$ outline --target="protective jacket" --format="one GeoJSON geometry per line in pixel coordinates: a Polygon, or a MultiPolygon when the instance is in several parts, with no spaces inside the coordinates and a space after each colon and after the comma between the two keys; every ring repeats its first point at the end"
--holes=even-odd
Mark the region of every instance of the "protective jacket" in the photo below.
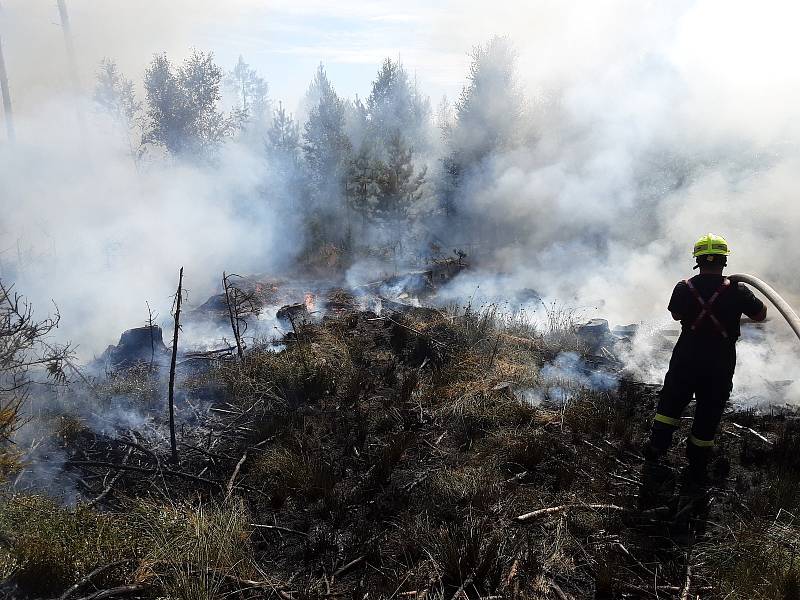
{"type": "Polygon", "coordinates": [[[743,313],[753,319],[764,310],[764,304],[743,284],[733,284],[722,275],[700,274],[676,284],[668,308],[671,312],[681,318],[682,331],[674,349],[659,400],[651,437],[651,447],[660,452],[666,452],[672,441],[672,434],[678,426],[683,412],[694,395],[696,402],[696,411],[686,451],[690,460],[704,460],[712,447],[725,405],[730,397],[736,361],[735,344],[740,335],[740,320],[743,313]]]}

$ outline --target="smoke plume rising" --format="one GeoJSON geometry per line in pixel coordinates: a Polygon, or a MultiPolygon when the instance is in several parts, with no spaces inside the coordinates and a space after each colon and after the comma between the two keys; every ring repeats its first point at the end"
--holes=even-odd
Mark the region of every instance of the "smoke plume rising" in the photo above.
{"type": "MultiPolygon", "coordinates": [[[[674,282],[691,274],[690,247],[695,238],[709,230],[726,236],[733,247],[729,272],[755,272],[798,305],[800,284],[792,269],[800,262],[800,247],[795,242],[800,212],[794,199],[800,131],[800,76],[792,64],[800,49],[793,27],[800,9],[786,2],[745,3],[704,0],[665,3],[623,1],[547,2],[451,3],[433,10],[412,2],[399,8],[379,2],[364,11],[349,2],[337,9],[363,25],[336,48],[312,42],[314,10],[327,19],[330,11],[317,3],[291,8],[281,3],[186,3],[69,2],[85,97],[100,58],[111,56],[137,85],[152,53],[166,51],[177,62],[194,46],[213,51],[231,67],[240,45],[257,55],[260,42],[274,54],[256,65],[293,112],[303,103],[301,87],[282,85],[275,56],[329,61],[331,74],[347,60],[368,63],[372,74],[380,66],[357,39],[371,40],[379,24],[416,22],[419,36],[393,29],[391,54],[399,54],[425,94],[455,97],[467,78],[469,48],[494,34],[508,35],[518,49],[517,74],[525,99],[516,144],[495,150],[464,179],[456,197],[460,213],[452,219],[432,217],[428,226],[446,245],[484,239],[489,250],[477,269],[454,282],[454,290],[470,295],[491,274],[502,273],[501,295],[528,289],[578,308],[585,317],[602,316],[617,324],[647,322],[654,329],[669,324],[665,307],[674,282]],[[300,33],[297,43],[280,56],[274,36],[258,39],[265,16],[277,16],[300,33]]],[[[79,343],[85,358],[114,342],[122,329],[144,322],[146,299],[166,316],[179,265],[185,266],[192,299],[201,301],[216,288],[221,271],[274,272],[291,267],[305,235],[285,219],[290,207],[264,201],[263,184],[271,167],[257,145],[227,142],[215,167],[156,162],[137,169],[123,140],[89,105],[70,91],[56,14],[49,3],[6,1],[0,19],[18,123],[18,143],[0,145],[0,277],[10,279],[44,311],[52,298],[63,313],[63,336],[79,343]],[[74,117],[79,106],[87,121],[82,129],[74,117]]],[[[772,396],[767,383],[796,368],[798,357],[779,316],[767,325],[763,341],[742,341],[737,384],[749,398],[772,396]]],[[[425,199],[432,204],[441,149],[435,142],[418,160],[430,167],[425,199]]],[[[358,82],[342,67],[346,82],[331,81],[346,97],[368,95],[370,74],[358,82]]],[[[663,361],[641,372],[656,381],[663,373],[663,361]]],[[[654,350],[641,342],[639,366],[654,350]]],[[[797,402],[794,386],[786,397],[797,402]]]]}

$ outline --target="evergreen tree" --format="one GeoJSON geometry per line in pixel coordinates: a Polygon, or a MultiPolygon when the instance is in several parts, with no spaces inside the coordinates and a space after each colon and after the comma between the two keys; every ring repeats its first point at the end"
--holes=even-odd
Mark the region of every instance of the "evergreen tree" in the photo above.
{"type": "Polygon", "coordinates": [[[413,152],[404,142],[402,136],[396,134],[389,142],[387,150],[387,160],[376,165],[374,181],[377,188],[377,192],[373,209],[374,216],[396,223],[409,218],[411,208],[422,198],[422,187],[425,181],[426,169],[417,172],[413,160],[413,152]]]}
{"type": "Polygon", "coordinates": [[[120,73],[116,64],[113,60],[105,58],[100,62],[100,68],[97,74],[94,93],[94,100],[100,109],[108,114],[123,132],[132,157],[136,160],[136,154],[134,148],[133,135],[141,109],[141,104],[136,98],[132,81],[126,78],[120,73]]]}
{"type": "Polygon", "coordinates": [[[333,89],[321,64],[310,87],[309,94],[319,98],[316,104],[311,109],[308,120],[304,126],[303,141],[303,150],[308,172],[309,181],[314,199],[318,204],[325,199],[337,199],[341,197],[345,167],[349,161],[351,150],[351,145],[345,131],[346,120],[345,115],[345,105],[333,89]]]}
{"type": "Polygon", "coordinates": [[[345,201],[346,172],[351,158],[352,146],[345,131],[347,106],[338,96],[327,78],[324,68],[320,64],[307,94],[307,98],[318,98],[312,107],[304,127],[302,147],[306,174],[307,194],[306,226],[310,236],[307,241],[309,253],[317,252],[323,246],[346,245],[345,239],[349,237],[349,211],[345,201]]]}
{"type": "Polygon", "coordinates": [[[452,131],[452,149],[459,154],[459,162],[464,166],[474,165],[496,151],[512,147],[518,142],[523,111],[523,97],[516,80],[516,52],[509,40],[503,37],[493,37],[486,45],[473,48],[468,84],[462,91],[456,105],[456,124],[452,131]]]}
{"type": "Polygon", "coordinates": [[[190,157],[209,158],[233,129],[233,119],[221,112],[218,107],[221,97],[222,70],[214,63],[212,54],[195,51],[176,70],[164,54],[156,55],[145,73],[145,83],[147,106],[142,143],[164,147],[172,156],[185,158],[190,157]]]}
{"type": "Polygon", "coordinates": [[[268,145],[268,150],[271,154],[288,157],[295,161],[300,144],[299,124],[295,121],[291,115],[287,113],[282,103],[283,102],[279,102],[279,107],[274,113],[271,127],[267,132],[268,145]]]}
{"type": "Polygon", "coordinates": [[[372,211],[378,191],[375,181],[376,177],[376,166],[368,145],[363,143],[350,162],[347,173],[346,184],[347,203],[350,208],[361,215],[365,226],[368,219],[374,215],[372,211]]]}
{"type": "Polygon", "coordinates": [[[357,94],[353,102],[346,102],[346,132],[353,148],[361,148],[368,138],[369,120],[368,112],[366,106],[357,94]]]}
{"type": "Polygon", "coordinates": [[[516,52],[508,38],[495,36],[485,45],[473,47],[468,84],[464,87],[456,104],[456,122],[444,130],[448,150],[442,161],[442,176],[439,187],[440,200],[445,213],[452,214],[456,211],[456,198],[464,177],[474,170],[481,168],[486,160],[496,152],[512,148],[518,143],[521,130],[524,100],[516,79],[516,52]]]}
{"type": "Polygon", "coordinates": [[[399,134],[403,136],[411,145],[418,146],[424,141],[421,134],[425,131],[430,112],[429,100],[419,92],[416,83],[412,84],[404,67],[399,63],[387,58],[383,63],[373,84],[366,105],[371,137],[377,151],[382,154],[399,134]]]}
{"type": "Polygon", "coordinates": [[[441,133],[443,138],[447,140],[454,122],[454,114],[453,109],[446,95],[443,95],[437,107],[434,123],[441,133]]]}
{"type": "Polygon", "coordinates": [[[257,127],[266,123],[270,112],[269,87],[267,83],[240,55],[237,63],[233,70],[228,73],[225,78],[226,88],[232,92],[237,101],[237,105],[235,109],[235,117],[244,127],[253,126],[257,127]]]}
{"type": "Polygon", "coordinates": [[[284,222],[300,224],[303,216],[297,213],[297,201],[304,196],[304,179],[300,159],[301,150],[299,125],[285,109],[282,103],[278,103],[278,108],[274,111],[271,125],[266,133],[265,148],[268,167],[265,173],[264,184],[264,194],[266,199],[279,214],[284,222]]]}
{"type": "Polygon", "coordinates": [[[299,125],[285,109],[281,101],[278,108],[274,113],[271,126],[267,131],[266,149],[272,170],[279,174],[284,184],[290,187],[292,191],[296,192],[299,186],[299,168],[300,140],[299,125]]]}

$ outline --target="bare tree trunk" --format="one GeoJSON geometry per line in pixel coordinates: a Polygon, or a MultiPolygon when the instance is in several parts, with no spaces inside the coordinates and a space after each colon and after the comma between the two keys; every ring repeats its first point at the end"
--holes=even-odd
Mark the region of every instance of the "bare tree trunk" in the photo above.
{"type": "Polygon", "coordinates": [[[235,308],[235,299],[232,301],[230,289],[228,283],[228,278],[225,272],[223,272],[223,284],[229,315],[231,325],[236,344],[238,357],[241,361],[243,357],[243,352],[238,322],[238,312],[235,308]]]}
{"type": "Polygon", "coordinates": [[[151,352],[150,371],[153,371],[154,359],[155,348],[154,341],[154,318],[152,310],[149,305],[149,302],[146,301],[146,305],[148,310],[148,324],[150,336],[151,346],[151,352]]]}
{"type": "Polygon", "coordinates": [[[85,130],[85,122],[82,108],[78,97],[80,93],[80,82],[77,65],[75,50],[73,42],[69,17],[66,4],[66,0],[58,0],[57,2],[65,44],[66,51],[69,67],[70,78],[75,98],[78,103],[76,107],[79,126],[82,134],[85,130]]]}
{"type": "Polygon", "coordinates": [[[180,312],[182,297],[182,287],[183,267],[181,267],[179,274],[179,282],[176,299],[174,318],[175,323],[174,327],[173,344],[171,360],[169,383],[168,401],[169,405],[169,418],[171,451],[171,459],[173,463],[178,464],[178,456],[175,429],[174,416],[174,388],[178,340],[180,324],[180,312]]]}
{"type": "Polygon", "coordinates": [[[12,142],[15,140],[15,132],[14,128],[12,106],[10,92],[4,58],[2,44],[2,38],[0,35],[0,92],[2,93],[3,107],[5,118],[8,140],[12,142]]]}

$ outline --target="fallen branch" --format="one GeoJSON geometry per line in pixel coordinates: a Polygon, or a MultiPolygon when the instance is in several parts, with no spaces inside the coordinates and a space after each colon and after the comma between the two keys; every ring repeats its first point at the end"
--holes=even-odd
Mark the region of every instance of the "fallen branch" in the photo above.
{"type": "Polygon", "coordinates": [[[202,448],[201,447],[184,442],[181,442],[180,445],[184,446],[199,452],[207,456],[212,459],[221,460],[232,460],[233,457],[228,456],[223,454],[211,452],[202,448]]]}
{"type": "Polygon", "coordinates": [[[250,526],[261,529],[269,529],[301,536],[308,537],[308,534],[297,530],[285,527],[275,525],[259,524],[251,523],[250,526]]]}
{"type": "Polygon", "coordinates": [[[518,522],[523,522],[535,519],[544,516],[559,514],[571,509],[581,508],[582,509],[601,510],[624,511],[630,510],[623,507],[611,504],[567,504],[563,505],[539,509],[516,517],[513,519],[518,522]]]}
{"type": "Polygon", "coordinates": [[[463,594],[467,600],[469,599],[465,592],[466,587],[472,584],[474,577],[474,571],[464,580],[456,591],[451,598],[451,600],[458,600],[459,596],[463,594]]]}
{"type": "Polygon", "coordinates": [[[750,427],[746,427],[734,422],[731,422],[732,425],[738,429],[748,432],[761,440],[766,443],[772,445],[772,442],[763,435],[756,431],[750,427]]]}
{"type": "Polygon", "coordinates": [[[365,560],[365,556],[363,555],[347,563],[334,572],[332,576],[332,580],[342,575],[365,560]]]}
{"type": "Polygon", "coordinates": [[[248,456],[248,451],[245,451],[240,459],[236,465],[234,470],[227,484],[226,489],[226,500],[231,496],[233,489],[235,480],[243,464],[248,456]]]}
{"type": "Polygon", "coordinates": [[[687,564],[686,573],[686,577],[684,585],[680,596],[680,600],[689,600],[689,596],[691,584],[691,566],[687,564]]]}
{"type": "Polygon", "coordinates": [[[217,487],[222,488],[222,483],[195,475],[170,469],[157,469],[132,465],[120,464],[104,461],[67,461],[66,466],[100,467],[133,471],[150,474],[156,474],[160,473],[186,479],[200,482],[217,487]]]}
{"type": "Polygon", "coordinates": [[[559,599],[560,600],[572,600],[572,597],[564,592],[556,582],[551,580],[549,583],[551,588],[559,599]]]}
{"type": "MultiPolygon", "coordinates": [[[[94,506],[106,498],[113,488],[116,483],[122,476],[125,470],[119,469],[102,492],[88,503],[89,508],[90,507],[94,506]]],[[[122,464],[126,465],[134,448],[129,447],[128,451],[125,456],[122,464]]]]}
{"type": "Polygon", "coordinates": [[[81,598],[78,600],[99,600],[107,598],[112,598],[116,596],[132,594],[133,593],[144,590],[151,586],[148,584],[132,584],[130,585],[125,585],[99,591],[87,596],[81,598]]]}
{"type": "Polygon", "coordinates": [[[76,591],[84,585],[90,582],[96,576],[114,567],[130,562],[130,560],[120,560],[98,567],[85,576],[66,590],[64,592],[57,600],[65,600],[76,591]]]}
{"type": "Polygon", "coordinates": [[[145,454],[149,456],[155,461],[158,466],[160,466],[161,462],[159,458],[155,453],[155,452],[135,442],[130,441],[125,439],[119,438],[119,442],[132,448],[136,449],[145,454]]]}

